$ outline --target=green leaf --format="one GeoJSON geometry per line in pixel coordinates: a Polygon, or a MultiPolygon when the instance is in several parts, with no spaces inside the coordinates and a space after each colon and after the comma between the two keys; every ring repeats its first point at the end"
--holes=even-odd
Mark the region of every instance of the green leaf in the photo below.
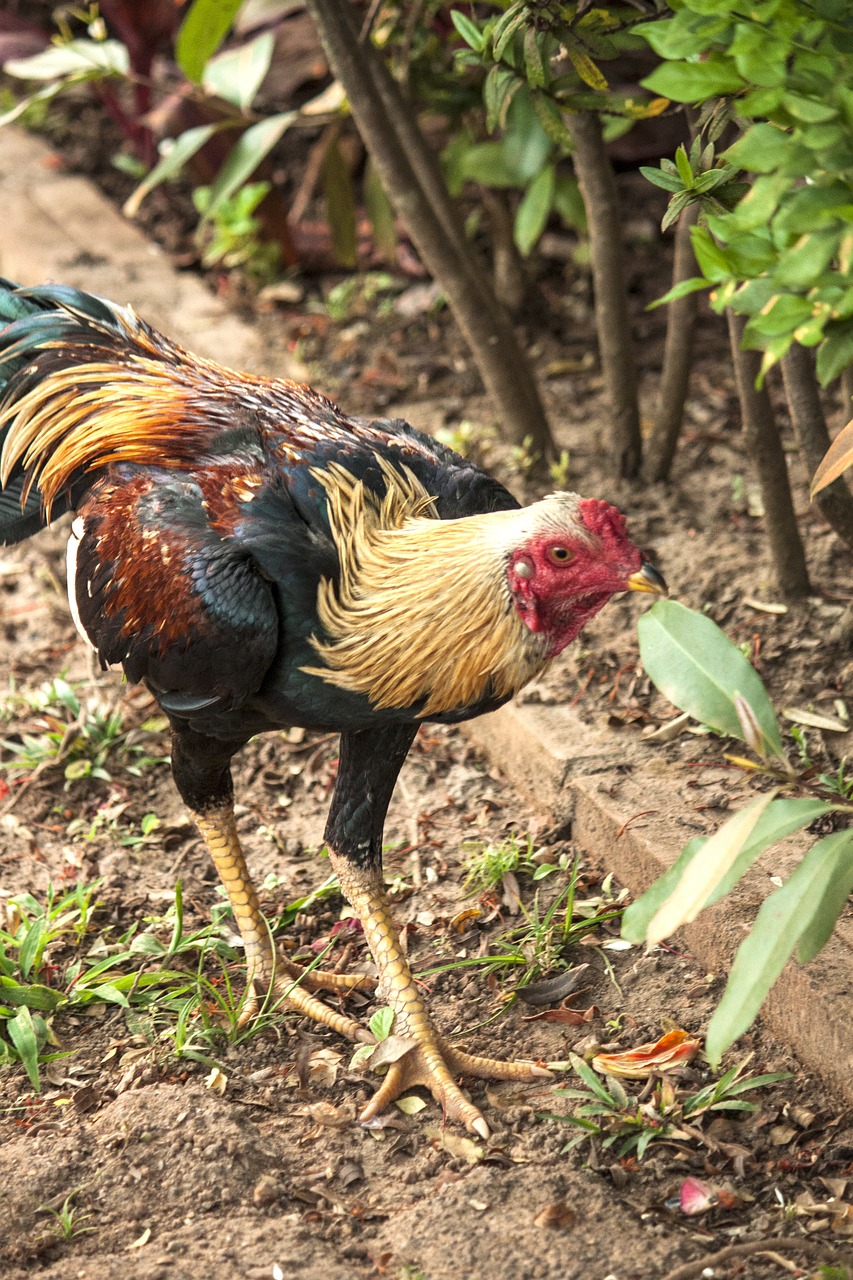
{"type": "Polygon", "coordinates": [[[188,79],[197,84],[201,83],[205,67],[227,34],[242,4],[242,0],[194,0],[182,23],[177,36],[175,51],[178,64],[188,79]]]}
{"type": "Polygon", "coordinates": [[[622,925],[622,937],[638,945],[645,941],[649,923],[661,906],[670,896],[683,873],[695,857],[700,853],[706,842],[706,837],[696,837],[688,842],[671,868],[655,881],[643,895],[629,906],[624,913],[622,925]]]}
{"type": "Polygon", "coordinates": [[[734,814],[707,840],[702,850],[702,857],[691,861],[670,894],[660,906],[648,924],[646,940],[650,946],[661,942],[683,925],[693,921],[726,875],[752,835],[756,825],[772,801],[775,793],[761,796],[734,814]]]}
{"type": "Polygon", "coordinates": [[[727,252],[718,245],[706,227],[694,226],[691,230],[691,242],[697,262],[707,281],[711,283],[718,283],[728,279],[732,273],[732,267],[727,252]]]}
{"type": "Polygon", "coordinates": [[[553,203],[555,210],[566,224],[586,234],[588,226],[585,207],[579,185],[576,179],[566,174],[558,174],[556,178],[553,203]]]}
{"type": "Polygon", "coordinates": [[[808,233],[802,236],[794,246],[781,255],[773,272],[774,279],[778,284],[792,288],[809,288],[818,283],[819,278],[838,251],[843,232],[841,225],[827,229],[808,233]]]}
{"type": "Polygon", "coordinates": [[[484,46],[484,35],[474,22],[464,14],[454,10],[450,10],[450,17],[457,32],[468,45],[478,53],[482,53],[484,46]]]}
{"type": "Polygon", "coordinates": [[[821,385],[825,387],[847,369],[853,362],[853,323],[846,321],[827,326],[825,340],[817,350],[816,371],[821,385]]]}
{"type": "MultiPolygon", "coordinates": [[[[704,910],[725,896],[760,855],[768,848],[807,826],[814,821],[839,807],[832,803],[809,799],[776,798],[760,816],[741,852],[729,870],[712,891],[703,905],[704,910]]],[[[623,918],[622,935],[636,944],[645,940],[649,923],[663,902],[669,897],[684,871],[707,843],[706,837],[695,837],[685,846],[676,862],[636,901],[627,908],[623,918]]]]}
{"type": "Polygon", "coordinates": [[[297,117],[297,112],[291,111],[272,116],[257,123],[243,133],[233,147],[210,189],[210,201],[205,214],[205,219],[211,219],[223,202],[229,199],[251,175],[297,117]]]}
{"type": "Polygon", "coordinates": [[[323,180],[327,213],[336,258],[343,267],[355,267],[357,263],[356,207],[349,168],[342,155],[336,140],[327,149],[323,164],[323,180]]]}
{"type": "Polygon", "coordinates": [[[490,133],[505,123],[507,113],[513,97],[521,88],[524,82],[508,68],[496,64],[488,71],[483,87],[483,95],[486,108],[486,128],[490,133]]]}
{"type": "Polygon", "coordinates": [[[36,1026],[29,1008],[23,1005],[18,1011],[14,1018],[9,1019],[6,1024],[7,1033],[21,1060],[31,1084],[36,1091],[40,1092],[39,1053],[39,1039],[36,1026]]]}
{"type": "MultiPolygon", "coordinates": [[[[799,176],[799,167],[795,165],[793,175],[791,167],[799,152],[805,151],[788,133],[770,123],[760,122],[749,128],[724,154],[725,160],[733,165],[758,173],[769,173],[778,170],[793,176],[799,176]]],[[[806,151],[806,158],[811,160],[806,151]]]]}
{"type": "Polygon", "coordinates": [[[525,31],[523,46],[524,50],[525,70],[528,81],[534,88],[544,88],[547,79],[545,64],[539,42],[542,37],[533,25],[525,31]]]}
{"type": "Polygon", "coordinates": [[[679,177],[666,172],[659,168],[654,168],[650,166],[640,166],[640,173],[652,184],[671,193],[681,192],[684,185],[679,177]]]}
{"type": "Polygon", "coordinates": [[[393,1029],[396,1016],[394,1010],[388,1007],[384,1007],[377,1010],[370,1019],[368,1025],[377,1042],[381,1042],[389,1037],[393,1029]]]}
{"type": "Polygon", "coordinates": [[[797,120],[807,124],[817,124],[835,120],[838,116],[838,110],[833,104],[820,99],[812,98],[788,91],[785,97],[785,108],[797,120]]]}
{"type": "Polygon", "coordinates": [[[517,209],[514,225],[514,239],[520,253],[526,258],[539,240],[553,206],[555,183],[555,171],[553,165],[547,165],[529,186],[517,209]]]}
{"type": "Polygon", "coordinates": [[[3,72],[16,78],[36,80],[51,80],[95,73],[111,76],[129,76],[130,62],[126,46],[117,40],[96,41],[85,39],[75,39],[49,48],[28,58],[7,60],[3,65],[3,72]]]}
{"type": "Polygon", "coordinates": [[[707,61],[691,63],[673,62],[662,64],[640,82],[643,87],[674,101],[688,103],[703,102],[709,98],[737,92],[744,87],[744,81],[734,68],[726,61],[711,57],[707,61]]]}
{"type": "Polygon", "coordinates": [[[123,212],[127,218],[134,218],[143,200],[159,184],[177,175],[187,161],[201,149],[216,130],[217,126],[209,123],[186,131],[178,137],[156,165],[123,205],[123,212]]]}
{"type": "Polygon", "coordinates": [[[849,875],[850,843],[829,838],[815,843],[781,889],[769,896],[761,906],[752,930],[738,949],[725,992],[708,1028],[706,1050],[711,1066],[716,1068],[725,1050],[751,1025],[771,987],[801,939],[806,936],[810,953],[825,929],[825,919],[815,920],[815,903],[822,907],[841,865],[849,875]]]}
{"type": "Polygon", "coordinates": [[[54,989],[37,983],[20,983],[9,977],[2,976],[0,980],[0,1003],[14,1007],[24,1006],[44,1012],[51,1012],[66,1002],[66,995],[54,989]]]}
{"type": "Polygon", "coordinates": [[[663,296],[648,305],[647,309],[650,310],[673,301],[690,294],[708,288],[708,281],[703,277],[694,277],[678,283],[663,296]]]}
{"type": "Polygon", "coordinates": [[[710,618],[671,600],[661,600],[641,616],[638,625],[641,658],[648,674],[660,691],[675,705],[699,721],[708,724],[719,732],[743,741],[743,732],[735,706],[735,695],[740,693],[750,706],[773,754],[783,756],[780,732],[772,706],[763,682],[745,657],[710,618]]]}
{"type": "Polygon", "coordinates": [[[366,207],[371,224],[374,242],[385,260],[391,264],[395,259],[397,246],[396,222],[393,208],[386,194],[380,178],[372,159],[368,159],[365,174],[363,188],[366,207]]]}
{"type": "Polygon", "coordinates": [[[675,161],[679,177],[680,177],[685,188],[691,188],[693,184],[694,178],[693,172],[684,146],[680,144],[677,148],[675,154],[675,161]]]}
{"type": "Polygon", "coordinates": [[[251,41],[225,52],[208,62],[204,70],[202,84],[206,91],[233,104],[243,111],[248,111],[271,65],[275,42],[271,32],[264,32],[251,41]]]}
{"type": "Polygon", "coordinates": [[[809,901],[808,912],[810,916],[800,935],[797,950],[797,960],[804,965],[814,958],[827,942],[853,888],[853,830],[849,828],[824,838],[815,847],[822,847],[829,857],[836,857],[835,869],[829,874],[822,896],[809,901]]]}
{"type": "Polygon", "coordinates": [[[464,152],[454,157],[454,174],[457,179],[479,182],[484,186],[498,188],[517,188],[524,185],[525,180],[509,159],[504,141],[491,141],[473,145],[464,152]]]}

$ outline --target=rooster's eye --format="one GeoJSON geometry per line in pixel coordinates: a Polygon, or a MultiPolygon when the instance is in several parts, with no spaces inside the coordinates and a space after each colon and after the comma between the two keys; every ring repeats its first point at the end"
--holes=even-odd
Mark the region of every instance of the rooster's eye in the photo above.
{"type": "Polygon", "coordinates": [[[570,549],[561,545],[551,547],[548,552],[548,556],[552,563],[560,565],[565,565],[573,559],[573,554],[570,549]]]}

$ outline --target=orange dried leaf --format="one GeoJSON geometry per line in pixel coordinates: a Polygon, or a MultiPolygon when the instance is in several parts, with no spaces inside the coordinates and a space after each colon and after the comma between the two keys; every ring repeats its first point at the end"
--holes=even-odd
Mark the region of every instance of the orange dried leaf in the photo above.
{"type": "Polygon", "coordinates": [[[818,467],[813,478],[810,493],[812,498],[840,475],[853,461],[853,419],[845,426],[834,440],[818,467]]]}
{"type": "Polygon", "coordinates": [[[620,1077],[640,1079],[648,1076],[654,1072],[663,1072],[677,1068],[692,1060],[700,1047],[700,1041],[680,1028],[667,1033],[656,1042],[649,1042],[634,1049],[610,1054],[599,1054],[592,1058],[592,1067],[600,1073],[620,1077]]]}

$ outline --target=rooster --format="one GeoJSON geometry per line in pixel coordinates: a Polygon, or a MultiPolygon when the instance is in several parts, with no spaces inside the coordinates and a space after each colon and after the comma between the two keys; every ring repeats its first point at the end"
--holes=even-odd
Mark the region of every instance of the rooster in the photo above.
{"type": "Polygon", "coordinates": [[[489,475],[403,421],[350,418],[308,386],[235,373],[187,352],[138,319],[132,310],[67,287],[18,288],[1,281],[0,306],[0,544],[22,541],[68,510],[74,513],[68,547],[68,596],[76,627],[104,665],[120,664],[131,681],[144,681],[170,720],[174,783],[196,822],[226,890],[246,949],[247,991],[243,1019],[254,1017],[265,992],[356,1042],[371,1043],[371,1033],[315,993],[327,989],[340,994],[371,983],[363,976],[308,972],[276,954],[240,844],[234,818],[230,759],[257,733],[296,726],[340,732],[340,764],[324,837],[343,893],[360,921],[377,969],[379,997],[395,1012],[395,1031],[407,1044],[360,1116],[366,1122],[412,1085],[426,1085],[449,1118],[486,1137],[487,1121],[460,1089],[459,1078],[530,1079],[547,1073],[540,1065],[477,1058],[449,1045],[437,1031],[405,958],[383,886],[381,855],[384,818],[401,767],[422,721],[454,723],[497,708],[542,672],[614,594],[628,590],[664,593],[664,580],[627,537],[624,519],[611,505],[560,492],[524,508],[489,475]]]}

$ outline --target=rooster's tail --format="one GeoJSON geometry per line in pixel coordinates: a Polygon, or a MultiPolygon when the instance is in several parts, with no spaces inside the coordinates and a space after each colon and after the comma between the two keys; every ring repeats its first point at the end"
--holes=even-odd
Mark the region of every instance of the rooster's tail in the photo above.
{"type": "Polygon", "coordinates": [[[123,461],[176,466],[197,447],[197,430],[213,414],[225,380],[225,371],[184,351],[138,319],[132,310],[70,287],[49,286],[21,289],[0,279],[0,545],[23,540],[78,503],[104,466],[123,461]]]}

